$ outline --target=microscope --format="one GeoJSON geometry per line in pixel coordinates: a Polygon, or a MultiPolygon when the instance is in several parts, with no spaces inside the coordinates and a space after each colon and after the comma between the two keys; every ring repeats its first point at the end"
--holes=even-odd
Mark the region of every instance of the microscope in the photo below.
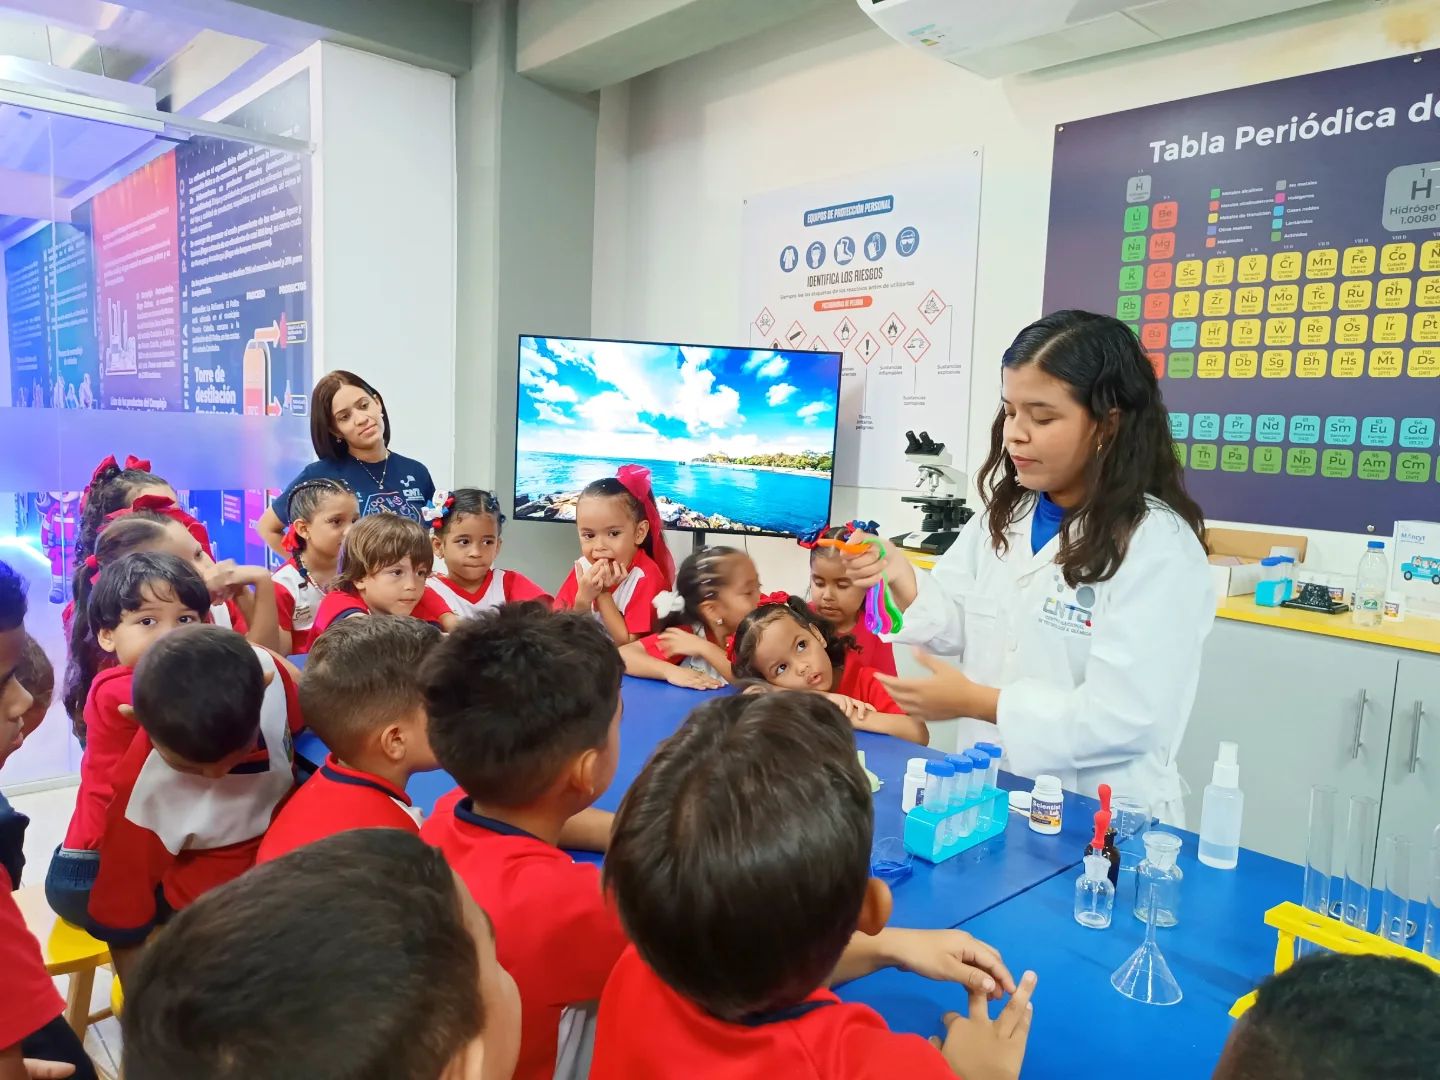
{"type": "Polygon", "coordinates": [[[961,494],[967,488],[967,479],[964,473],[953,466],[952,456],[945,452],[945,444],[935,442],[927,432],[906,431],[905,459],[917,467],[919,474],[915,487],[925,489],[922,495],[902,496],[902,502],[918,504],[924,514],[918,531],[892,537],[892,541],[903,547],[935,555],[945,553],[959,534],[959,529],[974,515],[961,494]]]}

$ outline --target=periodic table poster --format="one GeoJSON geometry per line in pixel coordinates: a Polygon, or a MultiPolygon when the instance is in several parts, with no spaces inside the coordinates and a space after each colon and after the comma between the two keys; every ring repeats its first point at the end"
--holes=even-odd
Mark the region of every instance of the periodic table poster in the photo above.
{"type": "Polygon", "coordinates": [[[1395,520],[1434,517],[1440,501],[1436,432],[1440,416],[1440,52],[1427,52],[1059,125],[1056,129],[1044,298],[1046,311],[1071,306],[1112,313],[1131,325],[1157,368],[1190,489],[1209,517],[1292,527],[1389,533],[1395,520]]]}

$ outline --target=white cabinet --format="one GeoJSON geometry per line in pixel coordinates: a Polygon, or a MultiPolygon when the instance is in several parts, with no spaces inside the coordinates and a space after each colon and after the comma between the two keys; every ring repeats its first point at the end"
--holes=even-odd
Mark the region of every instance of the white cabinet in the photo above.
{"type": "MultiPolygon", "coordinates": [[[[1440,823],[1440,658],[1410,653],[1400,658],[1390,742],[1381,807],[1380,840],[1393,833],[1405,836],[1411,840],[1411,899],[1422,900],[1428,890],[1431,846],[1436,825],[1440,823]]],[[[1383,868],[1377,867],[1376,886],[1384,885],[1383,868]]]]}
{"type": "Polygon", "coordinates": [[[1310,787],[1331,784],[1339,791],[1341,830],[1349,797],[1359,794],[1381,799],[1385,781],[1400,654],[1397,650],[1219,618],[1206,644],[1195,706],[1176,762],[1191,791],[1186,800],[1187,826],[1199,830],[1203,793],[1221,740],[1235,741],[1240,747],[1241,788],[1246,793],[1241,845],[1291,862],[1304,863],[1310,787]]]}

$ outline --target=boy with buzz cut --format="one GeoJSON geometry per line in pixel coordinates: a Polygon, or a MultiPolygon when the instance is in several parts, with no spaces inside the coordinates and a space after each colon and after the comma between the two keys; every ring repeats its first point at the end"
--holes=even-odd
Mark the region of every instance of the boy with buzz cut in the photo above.
{"type": "Polygon", "coordinates": [[[427,718],[418,676],[424,659],[443,637],[436,626],[407,616],[375,615],[368,618],[343,620],[315,641],[299,685],[299,704],[307,724],[330,750],[323,764],[282,807],[261,843],[256,862],[264,863],[303,845],[347,829],[384,826],[419,833],[418,814],[405,790],[411,775],[438,767],[427,736],[427,718]]]}
{"type": "Polygon", "coordinates": [[[1390,957],[1330,954],[1307,957],[1261,983],[1254,1005],[1235,1023],[1212,1080],[1440,1080],[1440,974],[1409,960],[1390,957]]]}
{"type": "Polygon", "coordinates": [[[585,1073],[592,1027],[588,1016],[627,941],[616,916],[604,899],[596,866],[575,863],[559,846],[569,823],[607,790],[617,767],[622,662],[607,632],[589,615],[550,612],[542,603],[510,604],[465,621],[429,654],[422,673],[431,744],[440,763],[458,782],[465,796],[433,815],[421,829],[422,838],[437,846],[494,922],[500,962],[515,978],[522,1006],[522,1032],[515,1080],[542,1080],[585,1073]]]}
{"type": "Polygon", "coordinates": [[[210,624],[177,629],[151,646],[134,670],[133,707],[125,706],[141,728],[115,769],[114,788],[99,849],[99,869],[88,901],[89,931],[110,945],[118,976],[125,981],[138,949],[157,926],[207,892],[249,870],[275,811],[294,786],[292,735],[303,727],[290,665],[232,630],[210,624]]]}
{"type": "Polygon", "coordinates": [[[220,887],[180,914],[147,950],[125,988],[123,1073],[128,1080],[169,1080],[181,1077],[215,1080],[278,1080],[297,1076],[337,1080],[509,1080],[518,1036],[519,1006],[513,983],[496,961],[492,926],[436,850],[401,829],[360,829],[319,840],[220,887]]]}
{"type": "Polygon", "coordinates": [[[990,1023],[985,988],[971,982],[970,1017],[949,1017],[945,1044],[890,1032],[882,1018],[866,1006],[842,1002],[826,987],[849,976],[852,936],[880,935],[892,908],[888,887],[869,875],[874,804],[847,719],[820,695],[796,692],[726,697],[696,708],[679,732],[661,744],[630,790],[617,817],[604,876],[633,944],[617,964],[601,998],[591,1076],[595,1080],[658,1080],[663,1077],[722,1076],[729,1080],[866,1080],[1018,1077],[1030,1024],[1034,974],[1027,973],[997,1020],[990,1023]]]}

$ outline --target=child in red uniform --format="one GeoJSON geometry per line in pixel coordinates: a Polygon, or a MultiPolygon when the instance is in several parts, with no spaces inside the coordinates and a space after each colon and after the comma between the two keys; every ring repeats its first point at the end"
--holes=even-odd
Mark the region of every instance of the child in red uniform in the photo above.
{"type": "Polygon", "coordinates": [[[405,788],[410,775],[438,767],[427,737],[427,718],[418,676],[425,658],[442,637],[436,626],[403,616],[374,615],[368,618],[343,620],[322,636],[309,656],[299,689],[300,708],[307,724],[330,750],[324,763],[281,808],[261,844],[256,863],[263,863],[336,832],[365,827],[391,827],[419,833],[419,821],[405,788]]]}
{"type": "MultiPolygon", "coordinates": [[[[858,652],[853,661],[884,675],[896,676],[896,669],[892,644],[883,641],[865,625],[863,614],[867,590],[856,586],[850,578],[847,564],[840,550],[829,546],[817,545],[810,548],[811,605],[817,614],[832,623],[839,635],[848,635],[854,638],[858,652]]],[[[868,532],[875,532],[877,527],[871,522],[859,523],[853,522],[848,526],[831,527],[821,534],[822,539],[846,540],[863,524],[868,532]]]]}
{"type": "Polygon", "coordinates": [[[430,538],[417,522],[388,512],[365,516],[351,528],[343,546],[339,572],[330,591],[320,605],[311,628],[311,644],[334,623],[347,617],[372,613],[411,616],[447,629],[459,620],[437,596],[427,591],[425,583],[434,561],[430,538]]]}
{"type": "Polygon", "coordinates": [[[431,534],[435,557],[444,561],[445,573],[431,573],[426,582],[427,589],[440,597],[454,614],[462,618],[473,616],[508,602],[552,599],[541,588],[517,571],[493,568],[502,548],[501,530],[506,519],[496,498],[490,492],[475,488],[462,488],[452,492],[437,491],[431,503],[422,512],[431,534]]]}
{"type": "Polygon", "coordinates": [[[110,944],[118,975],[124,980],[135,953],[158,924],[209,890],[241,874],[252,865],[261,839],[281,801],[289,795],[294,785],[292,735],[302,727],[292,671],[286,663],[231,631],[213,626],[191,626],[172,631],[148,650],[135,669],[133,713],[141,728],[118,766],[88,912],[90,933],[110,944]]]}
{"type": "Polygon", "coordinates": [[[291,490],[286,507],[289,523],[282,545],[290,554],[289,560],[273,573],[282,653],[288,655],[306,654],[309,649],[312,629],[321,601],[334,582],[343,544],[351,526],[360,519],[358,503],[354,492],[341,481],[326,477],[319,477],[296,484],[291,490]]]}
{"type": "MultiPolygon", "coordinates": [[[[0,796],[0,1080],[26,1080],[26,1059],[37,1059],[35,1075],[68,1075],[87,1080],[95,1078],[94,1069],[63,1016],[64,1004],[46,970],[39,945],[27,929],[23,917],[11,894],[18,887],[24,862],[23,839],[28,820],[0,796]],[[65,1062],[75,1067],[72,1072],[40,1072],[42,1060],[57,1069],[65,1062]]],[[[6,564],[0,561],[0,765],[22,744],[22,720],[32,704],[31,694],[17,676],[24,662],[26,602],[24,580],[6,564]]]]}
{"type": "Polygon", "coordinates": [[[88,632],[72,651],[79,679],[77,690],[84,693],[83,729],[86,737],[76,804],[64,840],[52,858],[46,880],[46,898],[57,915],[76,925],[86,925],[90,889],[97,873],[100,844],[113,791],[115,770],[134,740],[138,727],[130,712],[134,668],[146,651],[165,635],[183,626],[203,624],[209,609],[210,593],[194,568],[173,555],[137,551],[109,564],[90,592],[85,623],[88,632]]]}
{"type": "Polygon", "coordinates": [[[809,691],[824,694],[845,713],[857,729],[891,734],[925,746],[928,742],[928,729],[922,721],[904,714],[876,678],[875,672],[859,663],[852,637],[838,634],[831,623],[813,612],[801,599],[790,597],[781,602],[763,603],[742,622],[733,641],[733,672],[738,679],[759,679],[777,688],[809,691]]]}
{"type": "Polygon", "coordinates": [[[516,1080],[549,1080],[553,1076],[582,1075],[588,1036],[582,1012],[568,1007],[594,1004],[626,940],[613,910],[604,901],[596,866],[576,863],[558,846],[569,821],[590,806],[609,786],[617,765],[622,664],[614,644],[595,620],[577,614],[548,612],[539,604],[508,605],[465,622],[432,652],[422,673],[432,746],[441,765],[453,775],[467,796],[447,810],[438,809],[422,828],[422,837],[439,848],[495,924],[500,962],[514,977],[521,993],[523,1028],[516,1080]]]}
{"type": "Polygon", "coordinates": [[[716,689],[732,678],[731,664],[725,650],[728,638],[760,600],[760,582],[754,563],[745,552],[717,545],[693,553],[683,561],[677,573],[674,591],[662,591],[654,601],[659,620],[654,633],[620,647],[628,675],[661,680],[692,689],[716,689]]]}
{"type": "Polygon", "coordinates": [[[653,604],[658,593],[670,589],[675,576],[674,564],[663,535],[663,524],[651,489],[649,469],[635,465],[622,466],[615,477],[596,480],[581,491],[574,510],[582,555],[556,595],[556,609],[592,612],[619,646],[650,633],[654,620],[653,604]]]}
{"type": "MultiPolygon", "coordinates": [[[[970,1018],[952,1018],[940,1051],[916,1036],[891,1033],[880,1016],[864,1005],[843,1003],[826,987],[864,972],[853,964],[856,940],[882,932],[892,907],[888,887],[869,876],[874,803],[847,723],[836,707],[814,694],[779,693],[722,698],[696,709],[678,733],[658,748],[622,803],[605,868],[606,886],[635,945],[621,958],[603,992],[598,1021],[591,1080],[658,1080],[669,1077],[704,1077],[722,1080],[939,1080],[953,1075],[1018,1078],[1028,1032],[1034,976],[1028,973],[992,1028],[984,983],[971,982],[970,1018]]],[[[985,954],[989,968],[1004,972],[993,952],[969,938],[972,955],[985,954]]]]}
{"type": "Polygon", "coordinates": [[[182,911],[148,949],[125,988],[123,1073],[128,1080],[267,1080],[286,1076],[342,1080],[509,1080],[518,1039],[519,1006],[513,982],[496,961],[494,933],[488,920],[437,851],[399,830],[363,829],[326,838],[249,872],[182,911]]]}

